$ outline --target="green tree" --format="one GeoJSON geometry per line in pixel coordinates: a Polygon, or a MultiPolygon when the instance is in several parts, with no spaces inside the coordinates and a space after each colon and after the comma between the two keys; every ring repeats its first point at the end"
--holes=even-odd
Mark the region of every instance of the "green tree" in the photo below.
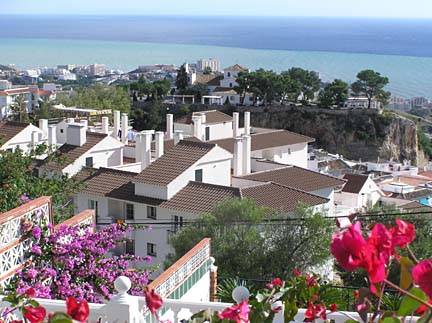
{"type": "Polygon", "coordinates": [[[200,101],[202,97],[209,94],[209,90],[207,86],[207,85],[201,83],[197,83],[192,86],[186,89],[184,93],[189,95],[193,95],[198,99],[196,100],[200,101]]]}
{"type": "Polygon", "coordinates": [[[383,105],[387,104],[388,100],[390,97],[390,92],[385,91],[384,88],[389,82],[388,78],[383,76],[378,72],[373,71],[368,69],[362,71],[357,74],[357,79],[351,86],[352,91],[358,95],[363,95],[367,97],[368,101],[368,110],[371,106],[371,102],[374,98],[383,104],[383,105]]]}
{"type": "Polygon", "coordinates": [[[160,99],[164,96],[167,95],[171,88],[171,83],[167,80],[156,80],[158,81],[154,81],[152,85],[152,99],[160,99]]]}
{"type": "Polygon", "coordinates": [[[131,113],[131,117],[134,121],[134,128],[139,131],[144,130],[158,130],[163,124],[163,117],[166,112],[161,107],[157,100],[151,102],[149,107],[145,109],[140,108],[136,108],[132,109],[131,113]]]}
{"type": "Polygon", "coordinates": [[[186,66],[184,63],[179,69],[177,72],[177,74],[176,83],[175,83],[178,90],[185,90],[188,85],[188,74],[186,70],[186,66]]]}
{"type": "Polygon", "coordinates": [[[302,217],[302,221],[288,221],[281,223],[264,222],[267,220],[280,219],[284,216],[272,213],[268,209],[257,206],[255,201],[249,200],[232,199],[222,203],[210,213],[201,216],[194,225],[187,226],[174,236],[172,242],[175,252],[169,259],[173,261],[181,256],[203,238],[209,236],[212,240],[212,255],[224,266],[220,266],[220,276],[229,277],[239,277],[249,279],[268,279],[276,277],[284,278],[290,276],[295,268],[309,268],[320,265],[330,257],[329,246],[334,223],[325,220],[321,214],[312,212],[310,208],[300,207],[291,217],[302,217]]]}
{"type": "Polygon", "coordinates": [[[290,101],[297,102],[299,95],[300,97],[301,91],[301,86],[302,88],[300,81],[292,78],[290,72],[288,71],[283,71],[279,76],[278,88],[277,89],[279,98],[280,98],[281,103],[285,103],[283,102],[288,99],[290,101]]]}
{"type": "MultiPolygon", "coordinates": [[[[21,205],[27,199],[34,199],[43,196],[52,196],[53,208],[55,219],[57,223],[73,215],[73,204],[71,198],[72,194],[76,192],[81,188],[82,184],[77,180],[68,178],[66,175],[62,176],[57,175],[51,176],[38,176],[33,169],[34,162],[34,158],[48,152],[48,147],[41,145],[35,150],[25,155],[21,150],[17,149],[13,151],[0,151],[0,214],[21,205]]],[[[61,163],[58,159],[56,162],[61,163]]]]}
{"type": "Polygon", "coordinates": [[[263,69],[258,69],[255,73],[253,78],[251,91],[258,100],[263,101],[264,105],[271,104],[276,97],[277,91],[278,76],[275,72],[271,71],[267,71],[263,69]]]}
{"type": "Polygon", "coordinates": [[[348,98],[349,94],[349,87],[347,83],[339,79],[335,79],[333,82],[326,85],[323,90],[320,91],[318,99],[320,104],[322,107],[329,108],[335,105],[341,107],[348,98]]]}
{"type": "Polygon", "coordinates": [[[12,111],[12,120],[24,123],[29,123],[30,121],[27,106],[28,103],[24,96],[20,95],[18,95],[10,106],[10,108],[12,111]]]}
{"type": "Polygon", "coordinates": [[[212,70],[210,66],[206,66],[208,67],[205,67],[203,73],[204,75],[208,75],[212,74],[213,71],[212,70]]]}
{"type": "Polygon", "coordinates": [[[301,85],[301,89],[302,101],[306,103],[314,99],[315,93],[319,90],[320,86],[320,80],[316,72],[302,69],[303,68],[294,67],[287,71],[290,75],[292,80],[298,81],[301,85]]]}
{"type": "Polygon", "coordinates": [[[250,90],[254,81],[255,76],[255,72],[244,71],[244,70],[239,72],[236,81],[238,84],[238,86],[234,87],[234,89],[239,95],[240,93],[240,104],[243,104],[245,99],[246,93],[250,92],[250,90]]]}
{"type": "Polygon", "coordinates": [[[122,112],[129,113],[131,106],[131,99],[128,92],[121,87],[113,86],[106,86],[99,84],[94,84],[92,86],[74,91],[70,96],[64,95],[58,95],[55,102],[63,104],[67,106],[77,106],[95,109],[106,109],[119,110],[122,112]]]}

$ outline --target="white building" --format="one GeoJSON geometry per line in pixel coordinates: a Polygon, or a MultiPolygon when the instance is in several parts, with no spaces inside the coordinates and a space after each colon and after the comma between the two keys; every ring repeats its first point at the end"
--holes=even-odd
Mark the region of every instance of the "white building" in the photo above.
{"type": "MultiPolygon", "coordinates": [[[[367,109],[368,107],[369,102],[367,97],[350,97],[345,101],[344,106],[345,108],[354,109],[367,109]]],[[[370,108],[373,109],[380,109],[381,107],[381,103],[375,99],[372,99],[370,108]]]]}
{"type": "Polygon", "coordinates": [[[43,143],[47,143],[48,139],[48,120],[42,120],[39,122],[40,128],[36,127],[30,124],[27,124],[15,122],[0,122],[0,150],[7,150],[9,149],[14,150],[18,148],[22,150],[25,154],[26,153],[33,149],[38,145],[43,143]]]}
{"type": "Polygon", "coordinates": [[[0,121],[5,119],[12,114],[11,106],[15,104],[18,97],[22,97],[26,105],[26,109],[28,113],[32,112],[34,107],[38,107],[39,91],[37,87],[20,87],[16,88],[8,88],[1,90],[0,88],[0,121]]]}
{"type": "Polygon", "coordinates": [[[208,59],[202,59],[198,60],[196,65],[197,67],[197,71],[200,72],[204,72],[204,70],[208,67],[210,68],[212,72],[220,72],[221,70],[221,64],[219,60],[214,58],[210,58],[208,59]]]}
{"type": "Polygon", "coordinates": [[[94,64],[89,66],[90,71],[90,75],[95,76],[105,76],[105,65],[103,64],[94,64]]]}

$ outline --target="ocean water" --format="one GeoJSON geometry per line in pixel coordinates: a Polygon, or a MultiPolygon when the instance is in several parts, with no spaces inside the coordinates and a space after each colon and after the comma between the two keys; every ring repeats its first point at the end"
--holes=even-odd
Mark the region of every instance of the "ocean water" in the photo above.
{"type": "Polygon", "coordinates": [[[70,63],[81,64],[104,63],[109,67],[129,71],[140,65],[167,63],[181,64],[186,61],[193,62],[200,58],[218,57],[224,66],[239,63],[253,69],[261,67],[281,71],[294,66],[298,66],[320,72],[322,79],[329,80],[336,78],[352,81],[358,71],[368,68],[376,70],[391,78],[387,89],[394,94],[406,97],[419,96],[432,97],[432,20],[349,19],[333,18],[301,18],[169,17],[106,16],[0,16],[0,30],[6,31],[0,34],[0,64],[15,64],[20,68],[26,68],[70,63]]]}

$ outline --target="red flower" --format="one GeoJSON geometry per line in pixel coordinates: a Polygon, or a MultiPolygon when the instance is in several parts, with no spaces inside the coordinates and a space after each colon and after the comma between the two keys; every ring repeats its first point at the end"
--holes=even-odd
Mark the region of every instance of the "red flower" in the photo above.
{"type": "Polygon", "coordinates": [[[359,292],[360,291],[356,290],[354,292],[354,298],[356,298],[356,300],[359,296],[359,292]]]}
{"type": "Polygon", "coordinates": [[[333,235],[333,240],[330,247],[331,252],[338,262],[345,270],[349,271],[353,271],[359,267],[363,260],[363,251],[367,244],[361,233],[361,226],[360,222],[356,222],[355,224],[349,227],[347,231],[337,233],[333,235]]]}
{"type": "Polygon", "coordinates": [[[35,289],[30,287],[30,288],[27,289],[25,293],[27,296],[31,297],[35,296],[36,292],[35,289]]]}
{"type": "MultiPolygon", "coordinates": [[[[429,308],[425,305],[423,305],[419,307],[416,311],[417,314],[421,316],[426,313],[429,308]]],[[[432,306],[432,300],[429,300],[429,304],[431,304],[432,306]]]]}
{"type": "Polygon", "coordinates": [[[24,317],[29,321],[32,323],[38,323],[43,321],[46,315],[46,311],[44,307],[40,306],[32,307],[28,306],[24,306],[25,310],[24,317]]]}
{"type": "Polygon", "coordinates": [[[429,298],[432,298],[432,259],[428,259],[422,261],[413,268],[412,272],[412,276],[415,283],[419,285],[419,286],[426,294],[429,298]]]}
{"type": "Polygon", "coordinates": [[[312,276],[310,276],[309,273],[306,277],[308,286],[311,287],[315,286],[316,284],[316,279],[312,276]]]}
{"type": "Polygon", "coordinates": [[[333,312],[337,311],[337,304],[334,303],[330,305],[329,308],[330,311],[333,312]]]}
{"type": "Polygon", "coordinates": [[[246,300],[236,305],[231,306],[233,307],[227,308],[222,312],[218,314],[218,317],[223,320],[224,319],[228,319],[236,322],[237,323],[247,323],[249,322],[248,315],[249,311],[248,300],[246,300]]]}
{"type": "Polygon", "coordinates": [[[67,314],[73,317],[71,318],[80,322],[84,322],[88,319],[89,315],[89,307],[88,303],[84,300],[82,301],[78,301],[73,297],[69,297],[66,301],[67,310],[67,314]]]}
{"type": "Polygon", "coordinates": [[[145,294],[146,304],[152,314],[155,314],[156,310],[160,309],[162,307],[163,303],[163,301],[161,297],[157,294],[156,294],[154,289],[149,290],[147,287],[146,290],[144,292],[145,294]]]}
{"type": "Polygon", "coordinates": [[[283,285],[283,281],[279,278],[274,278],[276,279],[272,280],[271,284],[274,285],[278,286],[282,286],[283,285]]]}
{"type": "Polygon", "coordinates": [[[305,313],[305,321],[307,322],[311,322],[315,320],[316,318],[320,318],[324,320],[326,320],[327,319],[325,307],[319,304],[314,304],[310,303],[305,313]]]}
{"type": "Polygon", "coordinates": [[[390,230],[392,235],[392,244],[393,248],[397,247],[398,246],[402,249],[406,248],[406,245],[410,243],[414,240],[415,236],[415,228],[413,224],[397,219],[396,222],[397,226],[394,227],[390,230]]]}
{"type": "Polygon", "coordinates": [[[294,270],[293,273],[295,276],[300,276],[301,274],[301,270],[298,268],[294,270]]]}

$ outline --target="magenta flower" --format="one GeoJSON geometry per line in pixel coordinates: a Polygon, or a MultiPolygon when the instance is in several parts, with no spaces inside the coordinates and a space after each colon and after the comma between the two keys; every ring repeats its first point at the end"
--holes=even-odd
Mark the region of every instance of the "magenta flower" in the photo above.
{"type": "Polygon", "coordinates": [[[41,237],[41,235],[42,231],[40,227],[36,226],[35,225],[32,229],[31,233],[36,239],[40,239],[41,237]]]}
{"type": "Polygon", "coordinates": [[[31,249],[31,251],[32,253],[40,255],[42,253],[40,247],[38,245],[34,245],[31,249]]]}

